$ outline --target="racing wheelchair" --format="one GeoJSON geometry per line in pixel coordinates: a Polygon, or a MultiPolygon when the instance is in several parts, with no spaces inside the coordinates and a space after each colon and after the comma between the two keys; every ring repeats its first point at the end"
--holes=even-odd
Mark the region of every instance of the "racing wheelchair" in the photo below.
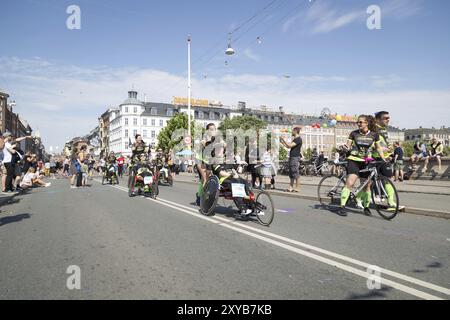
{"type": "Polygon", "coordinates": [[[148,196],[154,199],[156,199],[159,193],[158,180],[154,173],[155,170],[147,163],[140,163],[135,165],[131,168],[128,183],[128,196],[132,197],[136,195],[141,195],[148,196]]]}
{"type": "Polygon", "coordinates": [[[103,184],[108,183],[112,185],[118,184],[118,177],[116,169],[114,165],[114,164],[111,163],[106,166],[103,171],[102,181],[102,185],[105,185],[103,184]]]}
{"type": "MultiPolygon", "coordinates": [[[[221,197],[227,200],[233,201],[239,212],[246,210],[251,211],[246,216],[249,218],[255,217],[261,225],[268,226],[272,223],[275,211],[273,201],[269,193],[265,191],[258,191],[255,193],[248,182],[241,178],[237,179],[224,178],[220,178],[213,173],[207,180],[203,188],[200,198],[200,211],[203,215],[210,216],[214,216],[218,200],[221,197]]],[[[232,164],[223,166],[227,169],[234,169],[234,175],[237,175],[235,170],[239,165],[232,164]]],[[[244,217],[240,213],[239,217],[244,217]]]]}

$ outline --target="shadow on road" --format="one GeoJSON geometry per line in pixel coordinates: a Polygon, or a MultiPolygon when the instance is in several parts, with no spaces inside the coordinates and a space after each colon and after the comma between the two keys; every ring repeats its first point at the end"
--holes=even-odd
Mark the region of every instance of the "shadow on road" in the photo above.
{"type": "Polygon", "coordinates": [[[391,288],[387,287],[382,287],[384,288],[371,290],[366,293],[361,294],[357,293],[352,293],[344,299],[347,300],[364,300],[374,298],[387,298],[386,293],[387,293],[392,290],[391,288]]]}
{"type": "MultiPolygon", "coordinates": [[[[318,204],[314,204],[316,205],[311,205],[310,208],[316,210],[327,211],[330,213],[337,215],[337,211],[339,207],[335,206],[329,206],[318,204]]],[[[362,210],[356,208],[350,207],[346,207],[348,213],[351,214],[357,214],[365,216],[362,210]]],[[[372,208],[370,208],[372,213],[370,216],[366,216],[367,218],[371,218],[379,220],[383,220],[388,221],[380,217],[377,213],[376,215],[376,210],[372,208]]]]}
{"type": "Polygon", "coordinates": [[[19,222],[25,219],[29,219],[31,216],[30,214],[26,213],[24,214],[20,214],[13,216],[9,216],[0,218],[0,227],[11,223],[19,222]]]}
{"type": "Polygon", "coordinates": [[[441,269],[443,266],[443,264],[437,261],[433,262],[432,262],[426,265],[424,269],[415,269],[411,271],[414,273],[426,273],[430,270],[427,269],[441,269]]]}

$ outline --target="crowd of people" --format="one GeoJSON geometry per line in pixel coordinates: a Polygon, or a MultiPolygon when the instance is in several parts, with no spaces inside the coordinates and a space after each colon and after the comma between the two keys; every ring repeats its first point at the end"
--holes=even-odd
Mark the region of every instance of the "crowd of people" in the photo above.
{"type": "Polygon", "coordinates": [[[26,139],[32,139],[31,136],[22,137],[18,138],[14,138],[10,132],[4,132],[0,139],[0,172],[2,193],[8,195],[17,193],[33,187],[47,187],[52,184],[49,182],[44,182],[43,179],[48,171],[44,163],[39,159],[38,159],[36,154],[29,152],[25,152],[20,149],[20,142],[26,139]]]}

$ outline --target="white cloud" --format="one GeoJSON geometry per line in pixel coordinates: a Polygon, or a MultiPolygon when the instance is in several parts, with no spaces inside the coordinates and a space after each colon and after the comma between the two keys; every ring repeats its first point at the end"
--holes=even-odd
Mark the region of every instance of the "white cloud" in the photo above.
{"type": "Polygon", "coordinates": [[[254,53],[250,48],[246,48],[243,53],[247,58],[256,62],[259,62],[261,60],[259,56],[254,53]]]}
{"type": "MultiPolygon", "coordinates": [[[[368,17],[366,12],[367,6],[359,5],[358,7],[342,9],[340,4],[324,1],[317,1],[312,3],[309,9],[290,18],[282,25],[282,32],[285,33],[294,27],[298,21],[303,21],[302,28],[308,30],[311,34],[328,33],[333,31],[355,23],[364,23],[368,17]]],[[[381,9],[382,20],[388,18],[397,19],[402,19],[411,17],[419,13],[422,8],[422,4],[423,0],[388,0],[378,4],[381,9]]]]}
{"type": "MultiPolygon", "coordinates": [[[[170,102],[173,96],[182,96],[186,94],[186,78],[159,70],[124,68],[117,69],[104,67],[90,68],[58,64],[38,59],[0,58],[0,86],[10,94],[17,103],[16,111],[29,122],[33,129],[39,129],[46,145],[61,146],[70,137],[84,134],[97,125],[97,119],[107,108],[118,105],[124,100],[133,83],[141,98],[145,92],[148,101],[161,102],[170,102]]],[[[402,127],[409,127],[450,125],[450,117],[448,110],[450,103],[450,90],[417,90],[399,89],[396,85],[403,81],[399,75],[378,75],[354,78],[335,75],[330,76],[318,75],[293,75],[288,79],[280,75],[228,74],[221,77],[194,77],[192,85],[194,97],[221,101],[227,105],[236,105],[238,101],[246,101],[250,107],[265,105],[275,108],[282,105],[290,112],[314,113],[319,111],[324,107],[328,107],[335,112],[351,114],[374,112],[381,108],[391,110],[393,117],[393,123],[402,127]],[[359,90],[362,86],[367,89],[359,90]]]]}

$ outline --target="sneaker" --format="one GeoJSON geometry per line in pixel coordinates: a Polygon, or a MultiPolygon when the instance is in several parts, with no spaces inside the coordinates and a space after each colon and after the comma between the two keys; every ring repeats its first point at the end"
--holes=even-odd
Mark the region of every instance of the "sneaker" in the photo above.
{"type": "Polygon", "coordinates": [[[74,186],[70,186],[71,189],[76,189],[78,187],[74,186]]]}
{"type": "Polygon", "coordinates": [[[348,215],[347,212],[347,211],[345,207],[340,207],[336,212],[336,214],[340,215],[338,216],[342,216],[344,217],[348,215]]]}
{"type": "Polygon", "coordinates": [[[356,199],[356,205],[358,209],[363,209],[361,210],[365,209],[362,203],[362,200],[358,199],[356,199]]]}
{"type": "Polygon", "coordinates": [[[365,214],[363,215],[369,216],[373,215],[372,214],[369,208],[364,208],[363,213],[365,214]]]}
{"type": "Polygon", "coordinates": [[[51,185],[50,181],[49,183],[45,183],[45,187],[47,187],[51,186],[51,185]]]}

